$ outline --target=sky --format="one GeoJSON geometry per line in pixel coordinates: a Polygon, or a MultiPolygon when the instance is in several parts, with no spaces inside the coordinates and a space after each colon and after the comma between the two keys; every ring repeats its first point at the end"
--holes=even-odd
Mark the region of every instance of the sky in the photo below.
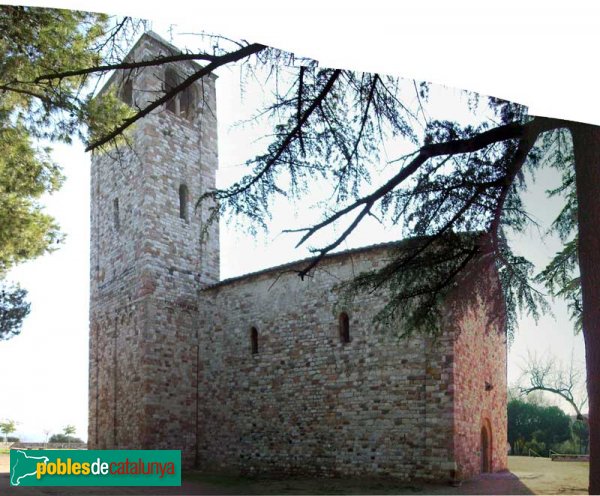
{"type": "MultiPolygon", "coordinates": [[[[87,425],[89,250],[89,156],[84,153],[81,143],[70,146],[55,145],[53,156],[63,167],[67,179],[61,191],[43,199],[48,212],[56,218],[67,237],[65,243],[55,252],[15,268],[8,276],[28,290],[32,308],[20,335],[8,341],[0,342],[0,419],[11,418],[18,421],[17,435],[26,440],[44,440],[46,431],[57,433],[68,424],[75,424],[79,438],[87,439],[87,425]]],[[[279,233],[284,228],[307,221],[305,215],[297,216],[290,208],[278,206],[269,233],[252,238],[224,222],[221,223],[221,278],[227,278],[303,257],[307,252],[293,249],[297,238],[279,233]],[[244,246],[244,257],[239,256],[239,246],[244,246]]],[[[516,382],[529,352],[535,350],[540,354],[552,354],[567,364],[573,358],[578,366],[583,367],[583,339],[573,334],[564,303],[556,302],[552,305],[553,315],[544,315],[537,324],[527,317],[521,319],[518,332],[509,352],[508,376],[510,384],[516,382]]],[[[240,109],[251,109],[260,95],[240,94],[238,73],[222,71],[217,84],[220,171],[218,181],[223,186],[240,172],[239,164],[248,154],[248,148],[239,145],[241,137],[248,137],[233,125],[240,117],[240,109]]],[[[558,184],[558,176],[547,171],[538,176],[525,197],[528,210],[544,226],[548,226],[560,209],[560,201],[546,199],[545,190],[558,184]]],[[[543,236],[543,231],[533,229],[513,241],[516,250],[526,255],[541,269],[559,248],[558,239],[543,236]]],[[[398,234],[370,223],[360,228],[344,248],[348,248],[396,238],[398,234]]],[[[457,91],[447,89],[433,92],[433,99],[440,98],[440,112],[464,112],[464,102],[457,91]]],[[[154,23],[152,28],[169,40],[170,33],[164,24],[154,23]]],[[[185,43],[185,37],[177,37],[175,44],[185,43]]],[[[173,33],[190,31],[183,27],[173,33]]]]}

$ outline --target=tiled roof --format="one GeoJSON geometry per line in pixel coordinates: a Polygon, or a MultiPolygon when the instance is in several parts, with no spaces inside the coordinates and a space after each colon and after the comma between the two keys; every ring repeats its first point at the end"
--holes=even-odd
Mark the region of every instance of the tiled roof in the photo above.
{"type": "MultiPolygon", "coordinates": [[[[203,289],[207,290],[224,286],[232,283],[255,278],[259,276],[271,273],[278,272],[297,266],[306,265],[317,257],[309,257],[298,260],[238,276],[228,278],[208,286],[203,289]]],[[[343,258],[352,255],[398,247],[408,243],[416,241],[423,238],[411,238],[404,240],[379,243],[351,249],[326,255],[323,261],[329,261],[338,258],[343,258]]]]}

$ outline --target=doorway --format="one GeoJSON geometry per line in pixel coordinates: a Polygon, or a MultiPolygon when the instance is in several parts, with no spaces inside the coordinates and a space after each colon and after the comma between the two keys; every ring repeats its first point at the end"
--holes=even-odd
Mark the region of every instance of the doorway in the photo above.
{"type": "Polygon", "coordinates": [[[481,473],[488,473],[492,471],[491,463],[492,453],[491,430],[489,426],[489,421],[486,419],[483,424],[481,431],[481,473]]]}

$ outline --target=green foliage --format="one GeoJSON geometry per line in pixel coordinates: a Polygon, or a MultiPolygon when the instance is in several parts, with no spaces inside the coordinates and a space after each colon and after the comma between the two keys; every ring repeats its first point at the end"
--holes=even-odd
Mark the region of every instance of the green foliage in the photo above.
{"type": "Polygon", "coordinates": [[[513,339],[518,323],[519,312],[527,314],[537,321],[541,314],[549,311],[549,305],[543,294],[533,286],[534,265],[524,257],[514,254],[503,235],[500,243],[499,258],[497,264],[499,271],[500,282],[503,290],[506,306],[507,330],[510,343],[513,339]]]}
{"type": "Polygon", "coordinates": [[[549,232],[557,234],[563,243],[563,249],[559,251],[547,266],[536,277],[537,282],[543,283],[551,294],[567,301],[571,318],[574,323],[575,331],[579,332],[582,328],[582,302],[581,285],[579,274],[577,216],[577,200],[575,182],[575,171],[571,136],[563,130],[557,130],[544,136],[544,145],[548,149],[547,160],[561,172],[561,183],[558,187],[547,192],[550,197],[562,197],[565,203],[561,211],[553,223],[549,232]]]}
{"type": "Polygon", "coordinates": [[[540,441],[538,437],[542,434],[541,431],[536,431],[533,435],[531,440],[520,443],[519,448],[522,454],[530,454],[529,452],[530,450],[535,454],[546,457],[549,455],[549,449],[544,442],[540,441]]]}
{"type": "Polygon", "coordinates": [[[62,239],[58,227],[52,218],[43,212],[37,201],[42,194],[53,192],[60,187],[63,178],[59,168],[49,159],[47,150],[37,150],[32,144],[26,129],[18,124],[10,127],[9,117],[7,115],[0,130],[0,277],[15,264],[36,257],[53,249],[55,244],[62,239]]]}
{"type": "MultiPolygon", "coordinates": [[[[98,140],[112,131],[116,123],[123,121],[135,114],[134,110],[120,100],[117,95],[116,90],[113,86],[110,90],[99,96],[95,97],[90,96],[86,101],[82,107],[82,116],[81,120],[86,123],[88,130],[87,141],[93,141],[98,140]]],[[[125,141],[125,135],[119,135],[112,141],[111,146],[117,146],[125,141]]],[[[129,128],[128,132],[132,130],[134,128],[129,128]]]]}
{"type": "MultiPolygon", "coordinates": [[[[427,120],[422,105],[426,104],[428,86],[377,75],[327,69],[295,68],[289,70],[287,85],[269,111],[274,122],[273,138],[264,151],[246,163],[251,172],[228,188],[204,196],[218,200],[221,212],[247,218],[251,233],[259,226],[266,227],[273,199],[278,196],[299,201],[316,179],[331,187],[324,201],[317,206],[325,212],[323,222],[295,231],[304,233],[298,244],[304,244],[317,233],[339,224],[343,232],[330,245],[311,249],[319,258],[338,247],[363,219],[370,215],[388,226],[399,226],[406,237],[418,240],[405,246],[387,266],[362,276],[348,287],[352,298],[357,291],[386,290],[391,299],[376,319],[387,324],[394,322],[400,308],[408,325],[402,328],[431,331],[439,327],[440,305],[458,281],[460,272],[475,258],[492,253],[498,267],[507,304],[509,336],[514,331],[520,310],[536,317],[547,308],[543,295],[532,285],[533,265],[523,257],[513,254],[506,240],[506,230],[521,231],[530,223],[520,196],[525,187],[519,165],[524,161],[530,169],[539,165],[539,151],[533,148],[523,151],[519,139],[498,139],[464,153],[459,146],[437,154],[430,151],[439,145],[476,140],[499,124],[518,126],[531,122],[524,107],[495,99],[480,104],[478,98],[470,99],[471,106],[484,106],[479,123],[465,125],[451,120],[427,120]],[[386,145],[393,139],[421,147],[415,152],[388,163],[398,174],[383,180],[372,175],[377,165],[385,160],[386,145]],[[484,235],[480,241],[474,233],[491,233],[494,240],[491,245],[484,235]],[[417,91],[419,107],[410,107],[407,102],[414,98],[417,91]]],[[[310,266],[299,273],[303,278],[311,270],[310,266]]]]}
{"type": "Polygon", "coordinates": [[[341,287],[343,296],[350,297],[359,297],[361,292],[383,287],[389,289],[390,294],[383,309],[377,316],[376,320],[384,326],[402,329],[403,337],[409,335],[413,332],[434,333],[439,329],[442,316],[440,312],[442,300],[446,293],[450,280],[461,271],[464,266],[472,260],[478,249],[476,236],[467,236],[449,235],[442,238],[422,237],[409,240],[398,247],[394,256],[395,262],[375,271],[362,273],[341,287]],[[403,324],[392,326],[397,323],[400,318],[403,324]],[[400,265],[403,270],[397,270],[400,265]]]}
{"type": "Polygon", "coordinates": [[[63,430],[64,435],[66,436],[70,436],[74,434],[75,434],[76,430],[75,426],[74,426],[70,424],[66,426],[65,426],[63,430]]]}
{"type": "Polygon", "coordinates": [[[67,78],[52,83],[40,78],[59,69],[63,71],[75,70],[100,64],[102,60],[102,38],[106,31],[108,19],[105,15],[64,10],[11,6],[1,6],[0,11],[0,31],[3,35],[0,41],[0,88],[4,90],[0,96],[0,112],[9,112],[13,121],[25,127],[30,136],[71,143],[73,136],[81,136],[81,107],[89,91],[85,86],[89,77],[84,75],[67,78]]]}
{"type": "Polygon", "coordinates": [[[54,219],[43,211],[39,201],[43,194],[55,192],[61,186],[63,179],[60,168],[48,158],[50,150],[37,147],[33,141],[40,138],[70,143],[74,136],[83,136],[85,128],[82,123],[105,119],[106,112],[94,110],[95,119],[84,118],[89,110],[85,76],[67,78],[51,84],[41,77],[58,69],[73,70],[100,63],[102,57],[99,43],[106,30],[107,16],[71,11],[12,6],[0,6],[0,136],[0,284],[0,339],[6,339],[19,333],[22,321],[29,311],[29,306],[25,301],[25,290],[2,283],[7,271],[15,265],[52,251],[63,238],[54,219]]]}
{"type": "Polygon", "coordinates": [[[4,433],[5,438],[10,434],[16,431],[16,425],[17,425],[16,421],[15,421],[11,419],[7,419],[3,421],[0,421],[0,431],[3,435],[4,433]]]}
{"type": "Polygon", "coordinates": [[[512,399],[508,404],[508,440],[511,446],[513,454],[527,454],[527,450],[530,448],[543,456],[548,456],[548,450],[571,438],[570,418],[560,408],[553,406],[544,406],[526,402],[519,399],[512,399]]]}
{"type": "Polygon", "coordinates": [[[68,436],[62,433],[57,433],[59,434],[54,434],[49,438],[48,442],[51,443],[64,443],[68,444],[83,443],[83,442],[84,441],[77,437],[72,436],[68,436]]]}
{"type": "Polygon", "coordinates": [[[590,431],[589,430],[589,424],[587,420],[578,420],[572,423],[572,429],[574,442],[578,448],[577,453],[587,453],[589,442],[590,431]]]}
{"type": "Polygon", "coordinates": [[[17,286],[7,286],[0,280],[0,341],[10,338],[20,333],[22,323],[24,319],[29,313],[30,309],[30,305],[26,300],[26,291],[17,286]]]}
{"type": "Polygon", "coordinates": [[[299,67],[272,67],[274,71],[285,72],[283,79],[290,83],[284,90],[275,95],[275,102],[265,110],[274,126],[273,139],[262,153],[247,161],[246,165],[250,172],[230,187],[211,196],[219,200],[221,212],[245,218],[247,227],[254,233],[258,227],[266,228],[270,213],[271,199],[277,195],[296,200],[309,191],[312,181],[332,182],[335,186],[331,199],[334,202],[343,202],[358,196],[363,185],[370,183],[373,163],[378,162],[383,153],[382,143],[390,136],[402,136],[416,143],[410,113],[399,104],[400,83],[397,79],[371,74],[303,66],[299,67]]]}

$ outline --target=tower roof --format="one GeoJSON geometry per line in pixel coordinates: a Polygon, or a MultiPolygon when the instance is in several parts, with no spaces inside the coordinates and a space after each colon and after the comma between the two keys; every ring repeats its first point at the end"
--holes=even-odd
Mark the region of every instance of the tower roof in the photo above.
{"type": "MultiPolygon", "coordinates": [[[[123,62],[127,62],[133,58],[135,53],[140,49],[144,42],[148,42],[162,49],[170,55],[174,55],[183,54],[182,50],[175,46],[153,31],[147,31],[140,36],[123,59],[123,62]]],[[[103,94],[115,81],[119,72],[128,69],[117,69],[119,70],[114,70],[110,76],[99,91],[98,95],[103,94]]],[[[193,60],[185,60],[177,63],[183,63],[192,67],[197,70],[201,69],[203,67],[193,60]]],[[[216,74],[210,73],[209,77],[217,78],[216,74]]]]}

